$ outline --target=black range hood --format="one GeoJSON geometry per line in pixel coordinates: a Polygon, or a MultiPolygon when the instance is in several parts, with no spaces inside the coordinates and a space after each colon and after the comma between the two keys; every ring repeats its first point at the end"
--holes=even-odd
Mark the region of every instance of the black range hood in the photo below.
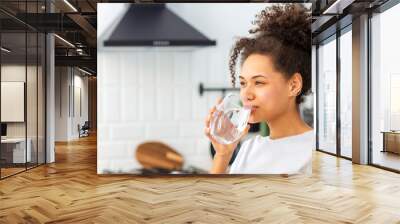
{"type": "Polygon", "coordinates": [[[104,46],[216,46],[216,41],[209,39],[178,16],[167,8],[165,4],[133,4],[128,10],[110,36],[109,39],[104,41],[104,46]]]}

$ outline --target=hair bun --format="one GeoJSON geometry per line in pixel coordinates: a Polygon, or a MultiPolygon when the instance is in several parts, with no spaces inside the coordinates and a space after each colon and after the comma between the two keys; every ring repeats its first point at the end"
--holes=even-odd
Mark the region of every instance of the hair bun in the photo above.
{"type": "Polygon", "coordinates": [[[297,4],[281,4],[272,6],[262,10],[260,14],[256,15],[256,20],[252,21],[253,25],[257,25],[257,27],[249,30],[249,34],[254,34],[256,38],[264,36],[272,36],[280,40],[286,45],[290,45],[298,49],[306,51],[311,51],[311,12],[305,8],[303,4],[297,4]]]}

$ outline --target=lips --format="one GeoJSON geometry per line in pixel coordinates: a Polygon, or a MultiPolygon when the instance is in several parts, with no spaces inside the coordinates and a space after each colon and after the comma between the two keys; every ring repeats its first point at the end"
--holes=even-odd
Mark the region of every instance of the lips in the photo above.
{"type": "Polygon", "coordinates": [[[251,109],[253,107],[250,105],[244,105],[243,107],[246,109],[251,109]]]}
{"type": "Polygon", "coordinates": [[[251,109],[252,114],[258,107],[258,106],[249,105],[245,105],[244,107],[248,108],[252,108],[251,109]]]}

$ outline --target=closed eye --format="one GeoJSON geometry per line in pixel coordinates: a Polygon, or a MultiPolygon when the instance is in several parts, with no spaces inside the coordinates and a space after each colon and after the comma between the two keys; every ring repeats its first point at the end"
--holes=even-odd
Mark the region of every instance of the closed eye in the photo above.
{"type": "Polygon", "coordinates": [[[265,82],[257,81],[255,81],[255,85],[261,85],[265,84],[265,82]]]}

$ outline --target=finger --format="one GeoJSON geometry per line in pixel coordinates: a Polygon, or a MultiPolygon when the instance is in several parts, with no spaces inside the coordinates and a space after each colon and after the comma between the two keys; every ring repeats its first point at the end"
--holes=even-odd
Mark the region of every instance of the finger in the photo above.
{"type": "Polygon", "coordinates": [[[216,112],[211,112],[213,113],[209,113],[207,116],[205,123],[205,124],[208,128],[210,125],[211,120],[212,122],[213,117],[217,116],[216,112]]]}
{"type": "Polygon", "coordinates": [[[250,128],[252,127],[248,124],[245,129],[245,133],[248,133],[250,128]]]}
{"type": "Polygon", "coordinates": [[[214,106],[209,110],[209,114],[213,114],[216,110],[216,106],[214,106]]]}
{"type": "Polygon", "coordinates": [[[211,114],[208,114],[205,120],[205,126],[208,127],[211,119],[211,114]]]}
{"type": "Polygon", "coordinates": [[[215,106],[213,107],[209,110],[208,116],[207,114],[205,121],[205,126],[208,126],[211,119],[211,117],[213,114],[215,110],[215,106]]]}
{"type": "Polygon", "coordinates": [[[212,136],[210,132],[210,128],[207,128],[207,126],[204,130],[204,132],[207,138],[213,143],[215,142],[215,140],[212,136]]]}
{"type": "Polygon", "coordinates": [[[210,141],[212,137],[210,133],[210,130],[207,126],[204,130],[204,132],[206,136],[210,141]]]}
{"type": "Polygon", "coordinates": [[[210,112],[207,117],[205,121],[205,126],[208,127],[210,126],[210,123],[213,118],[214,116],[214,118],[219,116],[224,113],[220,111],[215,109],[215,106],[214,109],[210,110],[210,112]]]}

